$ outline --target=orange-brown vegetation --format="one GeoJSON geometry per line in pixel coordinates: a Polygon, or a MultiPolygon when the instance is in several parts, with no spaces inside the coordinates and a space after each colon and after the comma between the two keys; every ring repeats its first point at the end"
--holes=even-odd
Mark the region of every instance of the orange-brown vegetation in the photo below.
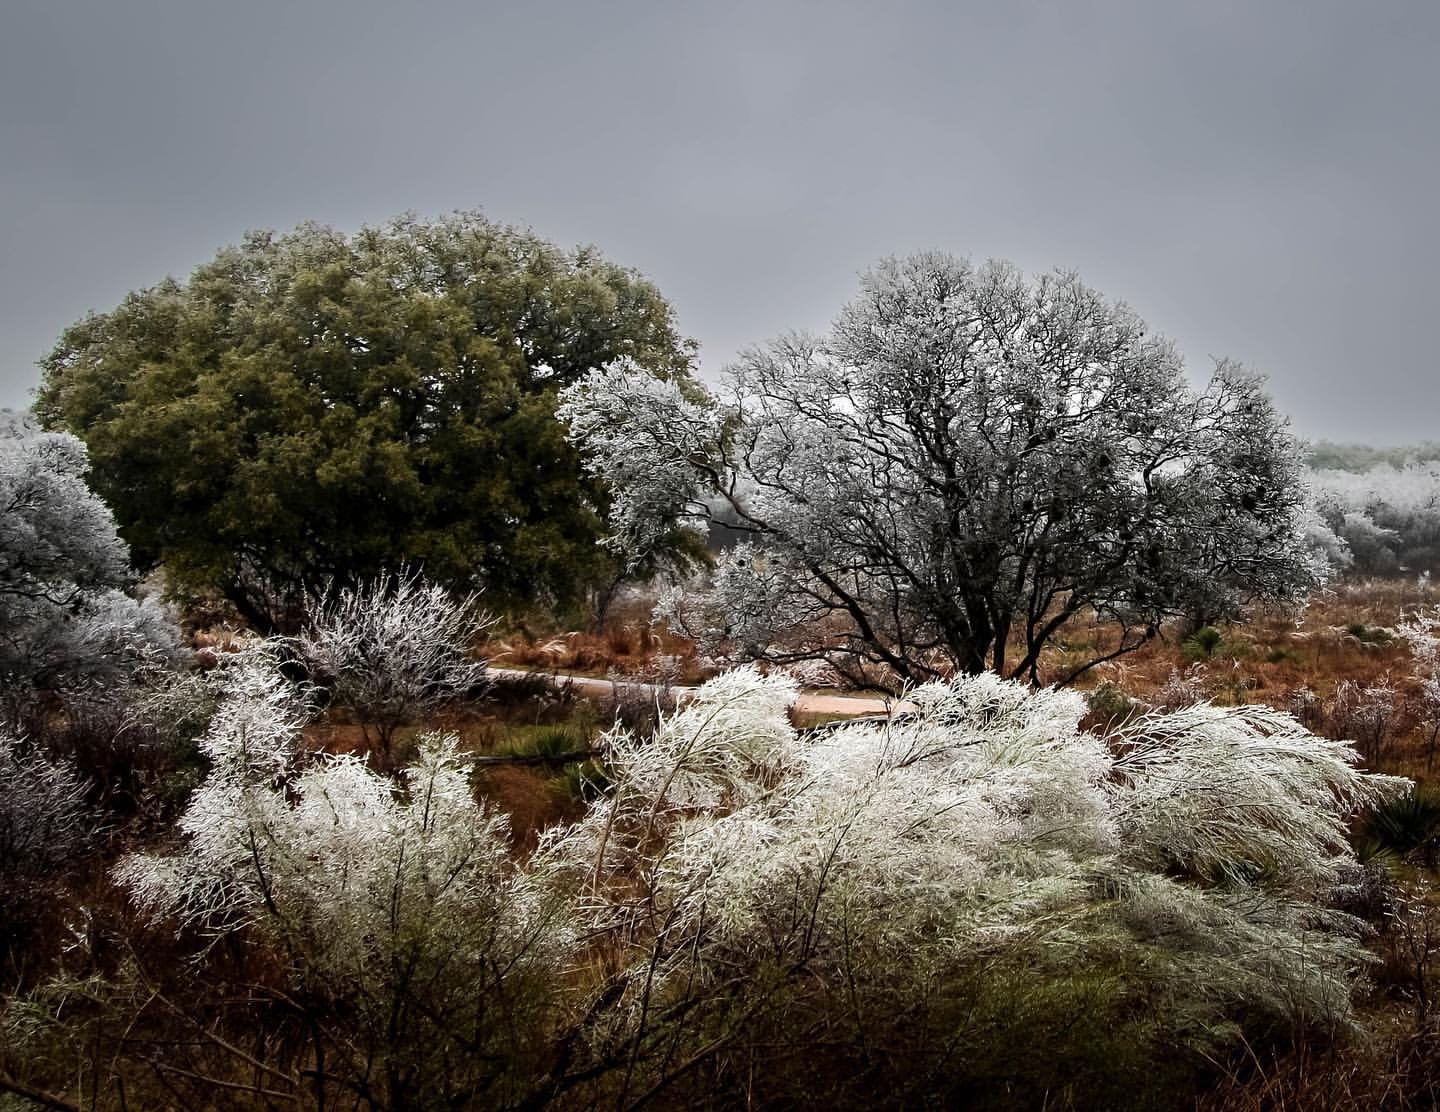
{"type": "MultiPolygon", "coordinates": [[[[1321,733],[1352,724],[1343,716],[1326,718],[1338,694],[1387,686],[1395,690],[1394,712],[1382,725],[1379,740],[1362,753],[1377,768],[1426,780],[1435,766],[1429,729],[1415,710],[1421,680],[1407,642],[1393,634],[1393,627],[1416,609],[1440,601],[1440,591],[1415,580],[1340,580],[1315,596],[1301,612],[1257,611],[1247,621],[1218,628],[1213,645],[1190,637],[1173,626],[1140,649],[1093,668],[1075,686],[1092,693],[1106,688],[1137,704],[1172,706],[1179,700],[1203,698],[1223,704],[1262,703],[1297,713],[1321,733]]],[[[656,679],[679,685],[698,684],[714,673],[714,665],[699,656],[692,641],[647,621],[648,601],[637,596],[601,630],[540,633],[516,627],[478,647],[496,665],[559,673],[656,679]]],[[[1053,682],[1083,661],[1114,648],[1118,631],[1107,623],[1078,619],[1066,626],[1041,658],[1041,682],[1053,682]]]]}

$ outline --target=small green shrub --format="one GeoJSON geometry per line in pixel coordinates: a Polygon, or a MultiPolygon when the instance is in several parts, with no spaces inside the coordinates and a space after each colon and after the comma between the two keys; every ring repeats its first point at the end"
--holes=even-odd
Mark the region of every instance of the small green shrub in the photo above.
{"type": "Polygon", "coordinates": [[[491,749],[491,754],[496,756],[558,758],[568,754],[588,750],[592,744],[591,734],[582,727],[574,725],[543,725],[507,724],[491,749]]]}
{"type": "Polygon", "coordinates": [[[1103,681],[1087,697],[1089,716],[1099,724],[1106,726],[1122,723],[1142,712],[1144,708],[1127,694],[1117,685],[1109,681],[1103,681]]]}
{"type": "Polygon", "coordinates": [[[1361,860],[1386,859],[1400,861],[1417,861],[1433,868],[1440,850],[1440,793],[1418,789],[1394,799],[1381,802],[1368,809],[1361,824],[1361,831],[1357,843],[1357,854],[1361,860]]]}
{"type": "Polygon", "coordinates": [[[591,802],[602,798],[609,791],[611,784],[609,771],[602,761],[591,758],[581,762],[572,762],[565,765],[558,776],[551,781],[555,789],[565,797],[591,802]]]}
{"type": "Polygon", "coordinates": [[[1373,645],[1381,645],[1391,643],[1394,639],[1394,634],[1388,628],[1369,626],[1362,622],[1357,621],[1349,623],[1344,627],[1347,634],[1364,644],[1373,645]]]}
{"type": "Polygon", "coordinates": [[[1223,642],[1222,634],[1215,627],[1206,625],[1197,630],[1182,643],[1182,651],[1186,659],[1193,660],[1210,659],[1216,654],[1223,642]]]}

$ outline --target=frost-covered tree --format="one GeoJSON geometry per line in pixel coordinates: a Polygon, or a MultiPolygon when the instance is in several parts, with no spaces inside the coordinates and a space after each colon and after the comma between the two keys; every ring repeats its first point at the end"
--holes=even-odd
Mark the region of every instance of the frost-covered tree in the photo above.
{"type": "Polygon", "coordinates": [[[73,693],[117,683],[147,656],[174,654],[177,642],[173,626],[155,602],[137,602],[123,591],[131,580],[126,547],[118,537],[112,513],[86,485],[87,455],[83,444],[72,435],[40,431],[20,415],[0,412],[0,690],[12,708],[41,690],[73,693]]]}
{"type": "Polygon", "coordinates": [[[373,729],[378,758],[389,768],[395,729],[402,724],[424,718],[485,682],[485,663],[472,658],[473,648],[492,620],[478,609],[477,595],[456,599],[445,587],[424,581],[416,570],[409,570],[349,587],[332,587],[318,601],[306,629],[291,642],[313,680],[325,686],[334,704],[352,709],[367,729],[373,729]]]}
{"type": "Polygon", "coordinates": [[[785,718],[791,683],[743,669],[715,680],[646,742],[618,730],[605,739],[612,788],[579,825],[551,837],[540,859],[570,886],[603,952],[625,951],[612,1014],[593,1031],[592,1048],[630,1059],[624,1085],[632,1099],[699,1097],[684,1072],[699,1069],[699,1087],[726,1078],[759,1104],[883,1095],[896,1106],[995,1094],[995,1077],[1005,1077],[1012,1106],[1044,1103],[1080,1075],[1091,1089],[1111,1070],[1121,1085],[1168,1066],[1183,1050],[1215,1051],[1247,1022],[1344,1023],[1363,953],[1355,922],[1327,907],[1330,894],[1353,864],[1345,823],[1353,810],[1403,790],[1404,782],[1357,772],[1349,746],[1312,736],[1289,717],[1263,708],[1201,706],[1132,721],[1107,742],[1079,728],[1085,702],[1066,690],[1037,691],[986,674],[916,689],[914,716],[799,736],[785,718]]]}
{"type": "Polygon", "coordinates": [[[565,392],[561,409],[593,472],[611,484],[616,544],[641,552],[675,519],[708,520],[722,511],[729,525],[754,538],[722,555],[710,594],[682,618],[723,654],[780,661],[823,655],[854,678],[875,667],[910,683],[957,671],[1037,677],[1040,652],[1067,620],[1090,610],[1122,627],[1117,654],[1140,645],[1171,615],[1207,622],[1230,616],[1249,600],[1293,601],[1313,583],[1317,568],[1301,540],[1305,500],[1298,449],[1256,377],[1223,360],[1204,391],[1191,390],[1175,349],[1130,311],[1063,273],[1029,280],[1007,262],[971,263],[940,253],[879,264],[824,338],[791,335],[746,353],[729,371],[722,397],[707,399],[619,364],[592,373],[565,392]]]}

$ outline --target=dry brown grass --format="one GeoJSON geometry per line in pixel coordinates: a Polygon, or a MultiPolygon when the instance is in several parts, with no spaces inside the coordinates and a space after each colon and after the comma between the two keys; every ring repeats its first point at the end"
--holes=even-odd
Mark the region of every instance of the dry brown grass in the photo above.
{"type": "Polygon", "coordinates": [[[1418,1112],[1440,1108],[1440,1032],[1432,1028],[1418,1031],[1406,1021],[1402,1012],[1392,1008],[1373,1012],[1364,1018],[1365,1037],[1340,1040],[1333,1044],[1301,1042],[1281,1050],[1263,1051],[1245,1047],[1232,1059],[1219,1065],[1213,1084],[1194,1100],[1195,1112],[1365,1112],[1382,1109],[1398,1112],[1418,1112]]]}
{"type": "Polygon", "coordinates": [[[688,685],[702,682],[713,673],[698,658],[693,642],[641,620],[609,625],[597,632],[575,631],[537,634],[518,629],[484,642],[477,651],[495,665],[603,677],[615,675],[648,678],[659,670],[665,671],[672,681],[688,685]]]}
{"type": "MultiPolygon", "coordinates": [[[[1424,779],[1440,771],[1423,723],[1414,711],[1420,683],[1408,648],[1401,638],[1387,638],[1386,631],[1417,607],[1440,600],[1440,592],[1411,580],[1355,580],[1340,582],[1313,598],[1300,614],[1259,610],[1245,622],[1220,628],[1221,644],[1209,655],[1188,646],[1179,627],[1168,628],[1161,637],[1084,675],[1076,686],[1087,691],[1109,683],[1133,699],[1153,705],[1173,705],[1176,680],[1221,704],[1256,702],[1291,710],[1307,700],[1321,709],[1312,727],[1328,733],[1346,727],[1345,715],[1332,722],[1324,718],[1344,685],[1356,690],[1391,684],[1397,697],[1394,715],[1384,725],[1384,738],[1364,755],[1375,767],[1424,779]]],[[[681,685],[700,683],[711,675],[691,642],[649,622],[650,599],[636,594],[620,607],[611,623],[601,630],[539,633],[518,627],[483,644],[479,651],[497,664],[552,672],[654,678],[681,685]]],[[[1112,624],[1079,618],[1064,628],[1041,658],[1040,681],[1053,683],[1085,660],[1114,648],[1119,633],[1112,624]]]]}
{"type": "MultiPolygon", "coordinates": [[[[1421,678],[1407,643],[1388,632],[1412,610],[1436,601],[1436,591],[1413,581],[1360,580],[1342,582],[1314,598],[1300,614],[1258,611],[1247,622],[1220,628],[1220,644],[1208,656],[1173,629],[1136,651],[1091,671],[1078,686],[1091,691],[1103,683],[1110,683],[1132,699],[1166,706],[1169,686],[1180,679],[1207,698],[1222,704],[1260,703],[1291,711],[1311,706],[1314,716],[1300,715],[1316,731],[1361,742],[1362,756],[1373,768],[1424,779],[1436,772],[1429,749],[1429,734],[1416,710],[1421,678]],[[1375,745],[1362,738],[1354,714],[1345,714],[1345,696],[1385,685],[1394,689],[1394,706],[1375,745]]],[[[1110,628],[1096,623],[1075,623],[1065,629],[1044,658],[1042,680],[1060,675],[1077,650],[1104,649],[1116,636],[1110,628]]]]}

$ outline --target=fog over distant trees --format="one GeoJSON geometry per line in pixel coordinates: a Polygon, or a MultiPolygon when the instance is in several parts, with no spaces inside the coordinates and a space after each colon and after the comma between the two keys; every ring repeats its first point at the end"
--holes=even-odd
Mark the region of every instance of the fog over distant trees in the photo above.
{"type": "Polygon", "coordinates": [[[1415,449],[1377,450],[1349,445],[1341,451],[1331,448],[1314,451],[1308,479],[1316,515],[1343,545],[1335,562],[1358,573],[1385,576],[1440,573],[1440,465],[1423,447],[1415,449]],[[1343,467],[1320,464],[1348,464],[1343,467]]]}

